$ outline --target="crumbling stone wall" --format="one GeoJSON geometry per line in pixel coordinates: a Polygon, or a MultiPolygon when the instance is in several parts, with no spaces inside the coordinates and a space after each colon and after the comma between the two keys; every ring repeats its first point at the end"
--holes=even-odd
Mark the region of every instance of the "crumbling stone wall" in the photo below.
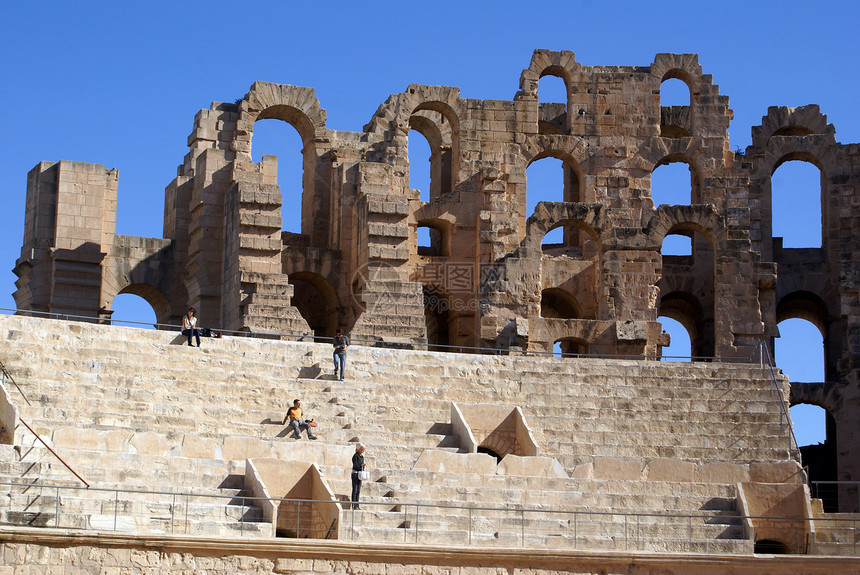
{"type": "MultiPolygon", "coordinates": [[[[760,341],[771,342],[781,320],[800,316],[820,327],[826,344],[825,384],[840,401],[825,406],[834,419],[840,460],[838,480],[860,479],[860,437],[856,437],[860,383],[860,204],[856,201],[860,171],[860,145],[836,143],[834,129],[816,106],[769,108],[746,151],[731,152],[727,130],[733,114],[728,101],[692,54],[658,54],[649,66],[595,67],[579,65],[573,53],[536,50],[511,101],[466,100],[452,87],[413,85],[383,102],[360,133],[331,130],[313,89],[257,82],[238,103],[216,103],[196,115],[187,154],[165,192],[164,239],[132,238],[115,234],[117,173],[99,165],[42,162],[29,174],[24,245],[15,267],[18,308],[108,318],[117,293],[138,293],[153,305],[159,322],[177,323],[187,305],[195,305],[210,327],[328,337],[341,325],[354,337],[390,345],[434,345],[549,351],[557,341],[570,353],[657,355],[667,340],[657,319],[662,314],[680,321],[690,332],[694,356],[751,357],[760,341]],[[802,159],[820,168],[823,233],[821,248],[787,249],[772,233],[771,175],[783,162],[802,159]],[[255,121],[276,118],[293,126],[303,140],[302,206],[284,205],[274,156],[251,161],[255,121]],[[690,205],[655,205],[650,192],[653,170],[676,161],[689,165],[692,180],[690,205]],[[564,190],[528,214],[526,167],[549,156],[564,164],[564,190]],[[429,201],[409,187],[409,135],[421,134],[431,144],[429,201]],[[661,106],[661,86],[668,78],[683,81],[691,92],[689,106],[661,106]],[[543,103],[538,100],[538,84],[545,75],[559,77],[566,87],[566,103],[543,103]],[[692,256],[662,256],[662,241],[672,233],[692,237],[692,256]],[[282,210],[302,210],[301,235],[282,232],[282,210]],[[562,244],[544,244],[547,231],[564,228],[562,244]],[[431,245],[418,247],[417,231],[427,227],[431,245]]],[[[793,400],[817,402],[821,396],[797,385],[793,400]]]]}

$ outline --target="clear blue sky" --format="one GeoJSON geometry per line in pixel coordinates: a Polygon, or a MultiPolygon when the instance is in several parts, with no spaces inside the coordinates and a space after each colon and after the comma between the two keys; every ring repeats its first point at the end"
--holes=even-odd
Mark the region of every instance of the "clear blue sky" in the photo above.
{"type": "MultiPolygon", "coordinates": [[[[729,99],[735,116],[730,128],[731,149],[749,146],[751,127],[759,124],[769,105],[820,104],[841,143],[860,143],[860,122],[857,112],[860,7],[851,2],[809,2],[545,1],[524,2],[268,2],[15,2],[5,6],[0,26],[0,44],[3,48],[2,81],[8,98],[0,167],[3,208],[0,212],[0,307],[13,308],[14,264],[22,243],[26,173],[40,161],[70,160],[102,164],[120,170],[118,233],[161,237],[164,187],[172,180],[184,155],[195,112],[215,101],[236,101],[257,80],[314,87],[332,129],[359,131],[386,97],[416,83],[458,86],[464,98],[512,100],[534,48],[573,51],[584,65],[649,65],[658,52],[698,53],[701,65],[729,99]]],[[[794,380],[821,380],[820,357],[813,353],[817,343],[779,351],[779,362],[794,380]]],[[[790,218],[804,216],[807,186],[791,193],[792,174],[786,171],[785,214],[779,216],[789,231],[797,228],[790,218]]],[[[274,137],[289,149],[289,136],[274,137]]]]}

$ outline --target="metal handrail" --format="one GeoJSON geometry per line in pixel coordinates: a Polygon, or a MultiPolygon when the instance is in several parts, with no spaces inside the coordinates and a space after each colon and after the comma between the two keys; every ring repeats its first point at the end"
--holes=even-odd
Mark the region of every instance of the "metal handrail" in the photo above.
{"type": "MultiPolygon", "coordinates": [[[[553,351],[540,351],[509,348],[425,343],[386,342],[375,339],[350,338],[351,344],[360,345],[364,347],[379,347],[384,344],[393,347],[402,345],[418,351],[443,351],[451,353],[469,353],[493,355],[517,355],[537,357],[564,358],[626,359],[635,360],[689,360],[693,362],[739,363],[746,364],[755,363],[755,358],[753,354],[747,357],[739,356],[697,356],[634,354],[564,353],[558,354],[553,351]]],[[[29,315],[35,317],[49,317],[71,321],[82,321],[107,325],[120,323],[135,326],[151,326],[163,331],[181,331],[181,325],[138,321],[49,312],[0,307],[0,312],[10,312],[17,315],[29,315]]],[[[259,331],[255,332],[212,328],[212,331],[228,336],[265,339],[310,340],[318,342],[332,341],[334,337],[315,336],[297,332],[275,332],[259,331]]]]}
{"type": "MultiPolygon", "coordinates": [[[[695,520],[707,521],[714,518],[714,514],[698,513],[636,512],[596,511],[575,509],[567,510],[520,506],[458,505],[454,504],[396,500],[376,501],[364,499],[360,502],[363,507],[379,507],[389,509],[400,507],[405,515],[409,516],[411,507],[415,509],[414,518],[419,519],[422,509],[462,510],[468,517],[468,542],[472,545],[473,515],[477,512],[501,512],[520,524],[508,525],[506,532],[516,536],[522,546],[526,545],[527,530],[524,526],[529,514],[537,514],[543,517],[563,516],[567,518],[561,521],[574,536],[571,545],[576,548],[582,524],[594,522],[586,518],[610,519],[601,523],[618,527],[628,548],[639,548],[649,537],[641,533],[642,526],[655,525],[643,520],[656,518],[664,528],[671,526],[686,528],[688,545],[693,541],[692,527],[695,520]],[[623,523],[616,520],[623,517],[623,523]]],[[[277,498],[247,495],[205,494],[180,491],[168,491],[93,487],[85,491],[90,494],[97,492],[113,494],[115,498],[114,531],[117,524],[116,518],[120,493],[166,496],[170,498],[171,526],[183,517],[177,516],[177,500],[185,499],[184,520],[187,532],[189,502],[194,499],[212,499],[241,500],[243,508],[247,502],[298,503],[336,503],[347,511],[353,506],[350,501],[326,499],[277,498]]],[[[792,516],[747,515],[736,513],[718,515],[719,520],[741,525],[750,520],[762,520],[808,524],[810,517],[792,516]]],[[[38,488],[56,490],[59,496],[60,490],[82,490],[80,486],[57,485],[40,482],[0,482],[4,486],[11,488],[38,488]]],[[[858,532],[857,519],[852,518],[828,517],[827,521],[851,532],[851,539],[858,532]]],[[[357,535],[355,524],[356,511],[350,511],[351,517],[350,525],[344,524],[353,540],[357,535]]],[[[414,526],[416,541],[420,530],[416,521],[414,526]]],[[[797,541],[798,549],[806,547],[803,541],[797,541]]],[[[55,519],[54,525],[59,526],[59,514],[55,519]]],[[[435,533],[433,526],[424,529],[435,533]]],[[[244,518],[240,515],[239,522],[245,524],[244,518]]],[[[403,531],[405,537],[412,527],[403,531]]],[[[60,514],[59,503],[55,512],[60,514]]],[[[372,519],[374,514],[364,516],[372,519]]],[[[738,540],[749,540],[748,536],[738,540]]]]}
{"type": "Polygon", "coordinates": [[[7,378],[13,383],[18,390],[29,407],[31,404],[26,396],[23,391],[8,371],[4,363],[0,360],[0,372],[2,374],[4,385],[7,378]]]}
{"type": "Polygon", "coordinates": [[[775,390],[779,398],[779,403],[781,411],[781,426],[784,417],[787,423],[789,431],[788,439],[789,443],[788,450],[789,454],[796,453],[798,463],[802,466],[802,462],[801,453],[794,433],[793,424],[782,392],[776,380],[773,361],[770,355],[770,352],[765,342],[761,341],[759,344],[761,362],[767,365],[769,372],[772,390],[775,390]]]}
{"type": "Polygon", "coordinates": [[[31,428],[23,419],[19,417],[19,421],[50,451],[64,466],[82,482],[89,488],[90,486],[88,482],[87,482],[73,469],[42,439],[40,435],[31,428]]]}

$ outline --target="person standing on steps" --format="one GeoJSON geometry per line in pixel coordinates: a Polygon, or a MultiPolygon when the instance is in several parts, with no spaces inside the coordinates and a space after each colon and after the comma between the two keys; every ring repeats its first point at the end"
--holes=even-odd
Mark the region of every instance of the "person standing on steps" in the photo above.
{"type": "Polygon", "coordinates": [[[295,439],[301,439],[301,430],[305,428],[309,440],[314,440],[318,439],[313,433],[312,429],[315,425],[312,420],[308,421],[302,419],[301,401],[298,399],[294,399],[293,406],[289,408],[282,424],[287,424],[293,431],[292,437],[295,439]]]}
{"type": "Polygon", "coordinates": [[[183,318],[182,329],[181,334],[187,336],[188,340],[188,346],[192,346],[192,336],[196,337],[197,348],[200,348],[200,330],[196,328],[198,319],[196,315],[196,308],[191,307],[187,310],[187,314],[183,318]]]}
{"type": "Polygon", "coordinates": [[[334,373],[336,378],[338,375],[338,369],[340,369],[340,380],[343,381],[345,373],[345,362],[347,350],[349,346],[349,339],[339,327],[333,340],[334,351],[333,349],[334,373]]]}
{"type": "Polygon", "coordinates": [[[365,445],[362,443],[358,443],[352,459],[352,470],[351,474],[352,486],[351,503],[352,501],[352,509],[356,510],[360,509],[359,504],[359,500],[362,481],[360,473],[365,472],[365,464],[364,459],[365,445]]]}

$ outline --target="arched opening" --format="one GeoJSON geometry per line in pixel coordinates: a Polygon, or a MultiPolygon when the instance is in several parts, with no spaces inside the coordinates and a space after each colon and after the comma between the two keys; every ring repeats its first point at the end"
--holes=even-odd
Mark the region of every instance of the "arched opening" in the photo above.
{"type": "Polygon", "coordinates": [[[452,191],[454,183],[458,175],[458,131],[459,121],[451,108],[445,104],[438,102],[425,102],[416,107],[409,119],[408,154],[410,169],[410,188],[420,191],[419,199],[424,202],[432,201],[452,191]],[[417,138],[413,132],[421,133],[422,138],[417,138]]]}
{"type": "Polygon", "coordinates": [[[420,192],[420,200],[424,202],[430,201],[431,175],[431,150],[430,143],[426,137],[419,131],[414,129],[409,131],[408,147],[409,169],[409,187],[420,192]]]}
{"type": "MultiPolygon", "coordinates": [[[[278,119],[260,119],[255,122],[251,155],[254,162],[258,163],[262,161],[264,155],[277,155],[277,170],[274,183],[279,185],[282,196],[281,216],[282,220],[282,231],[298,234],[302,234],[302,206],[304,173],[303,142],[297,130],[288,122],[278,119]]],[[[264,177],[270,175],[264,173],[264,177]]]]}
{"type": "Polygon", "coordinates": [[[662,274],[658,282],[660,293],[657,315],[678,321],[684,329],[673,326],[665,331],[671,335],[670,347],[663,350],[664,355],[680,356],[705,359],[715,355],[714,309],[715,305],[714,283],[715,279],[715,253],[711,241],[692,224],[677,224],[667,234],[661,247],[662,274]],[[681,238],[680,242],[671,242],[675,238],[681,238]]]}
{"type": "MultiPolygon", "coordinates": [[[[822,301],[812,294],[794,293],[783,298],[777,308],[779,337],[774,339],[774,360],[792,382],[807,382],[814,383],[826,381],[825,355],[826,309],[822,301]]],[[[822,407],[805,404],[797,404],[791,407],[790,414],[802,460],[807,469],[814,496],[821,499],[827,511],[838,511],[838,492],[835,485],[816,483],[835,481],[837,477],[837,442],[835,418],[822,407]]]]}
{"type": "Polygon", "coordinates": [[[155,329],[155,323],[159,323],[156,318],[156,314],[152,305],[143,297],[130,291],[116,295],[111,305],[112,312],[111,319],[111,324],[150,329],[155,329]]]}
{"type": "Polygon", "coordinates": [[[550,68],[544,72],[539,82],[538,91],[539,107],[538,130],[540,134],[567,134],[567,112],[568,94],[567,85],[559,69],[550,68]]]}
{"type": "MultiPolygon", "coordinates": [[[[581,202],[580,181],[576,169],[551,155],[533,160],[526,169],[527,190],[525,199],[526,215],[534,214],[536,206],[540,201],[561,202],[581,202]]],[[[541,243],[551,249],[563,246],[580,246],[583,240],[581,231],[578,227],[571,225],[560,225],[547,232],[541,243]]]]}
{"type": "Polygon", "coordinates": [[[811,162],[800,160],[790,160],[783,163],[776,168],[771,179],[772,225],[772,237],[782,239],[782,246],[786,248],[806,248],[822,246],[822,203],[824,184],[822,171],[811,162]]]}
{"type": "Polygon", "coordinates": [[[785,543],[777,540],[767,539],[763,539],[755,542],[754,547],[754,553],[759,554],[791,554],[792,552],[791,547],[785,543]]]}
{"type": "Polygon", "coordinates": [[[450,344],[450,326],[452,318],[452,300],[442,289],[436,286],[424,286],[423,291],[426,333],[427,333],[428,351],[447,351],[450,344]]]}
{"type": "Polygon", "coordinates": [[[691,90],[687,83],[678,77],[668,75],[661,83],[660,90],[660,107],[685,106],[690,106],[691,98],[691,90]]]}
{"type": "Polygon", "coordinates": [[[679,321],[668,316],[662,315],[657,318],[661,323],[663,327],[663,331],[669,334],[670,338],[670,345],[661,349],[661,361],[678,361],[689,362],[693,354],[692,347],[692,341],[690,333],[684,325],[679,321]]]}
{"type": "MultiPolygon", "coordinates": [[[[670,256],[676,258],[686,258],[688,260],[687,265],[692,265],[693,261],[693,239],[692,234],[673,233],[666,236],[661,247],[661,255],[664,257],[670,256]]],[[[682,263],[680,259],[677,262],[682,263]]]]}
{"type": "Polygon", "coordinates": [[[776,319],[780,336],[774,339],[774,361],[789,377],[791,381],[812,382],[822,382],[827,381],[826,343],[825,338],[828,328],[828,313],[826,304],[815,294],[803,291],[798,291],[783,296],[777,304],[776,319]]]}
{"type": "Polygon", "coordinates": [[[554,357],[576,357],[588,354],[589,347],[588,342],[579,338],[571,337],[558,339],[553,345],[554,357]]]}
{"type": "Polygon", "coordinates": [[[288,275],[288,281],[295,288],[290,304],[298,309],[300,313],[314,332],[314,337],[326,341],[333,337],[338,326],[338,300],[335,291],[327,280],[320,275],[310,272],[294,272],[288,275]]]}
{"type": "Polygon", "coordinates": [[[789,318],[778,323],[780,336],[775,339],[774,360],[791,381],[816,382],[824,382],[824,346],[822,332],[811,322],[805,319],[789,318]]]}
{"type": "Polygon", "coordinates": [[[692,91],[685,74],[679,70],[674,70],[667,73],[664,77],[660,87],[660,136],[666,138],[683,138],[691,136],[691,95],[692,91]]]}
{"type": "Polygon", "coordinates": [[[542,291],[540,316],[544,318],[563,319],[577,319],[582,318],[582,313],[581,308],[575,297],[571,294],[559,288],[551,288],[542,291]]]}
{"type": "Polygon", "coordinates": [[[417,245],[417,252],[419,256],[448,256],[450,252],[449,240],[450,226],[445,222],[441,220],[428,220],[419,222],[416,227],[417,245]]]}
{"type": "Polygon", "coordinates": [[[835,512],[839,510],[837,485],[831,482],[837,481],[837,459],[835,433],[835,420],[829,412],[818,406],[801,403],[790,406],[790,413],[798,446],[800,450],[803,463],[806,468],[812,496],[821,499],[826,512],[835,512]]]}
{"type": "Polygon", "coordinates": [[[695,181],[693,171],[687,163],[676,160],[664,160],[656,166],[651,175],[651,196],[655,207],[663,204],[672,205],[688,205],[693,203],[695,181]]]}
{"type": "Polygon", "coordinates": [[[543,103],[561,103],[566,106],[568,101],[568,92],[566,83],[560,70],[553,68],[549,68],[544,71],[539,80],[538,89],[538,100],[543,103]]]}

